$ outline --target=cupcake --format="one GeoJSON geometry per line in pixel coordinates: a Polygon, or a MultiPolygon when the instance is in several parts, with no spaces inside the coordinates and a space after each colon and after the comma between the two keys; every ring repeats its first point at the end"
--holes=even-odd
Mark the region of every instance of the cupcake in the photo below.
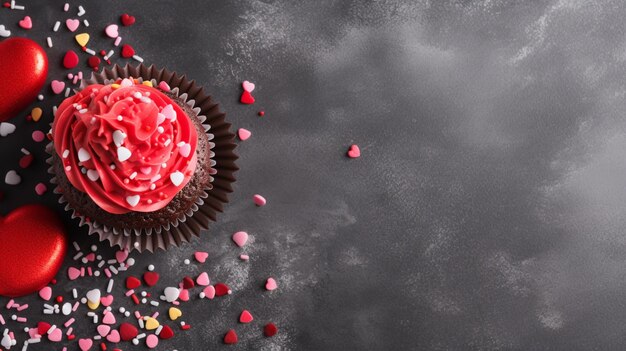
{"type": "Polygon", "coordinates": [[[129,66],[93,75],[76,94],[64,100],[57,108],[51,130],[50,162],[57,193],[61,194],[61,202],[81,220],[81,225],[88,225],[91,233],[98,233],[100,238],[123,248],[153,251],[179,245],[207,228],[210,220],[215,220],[215,212],[220,211],[234,180],[233,174],[236,170],[233,135],[219,110],[196,84],[167,71],[141,66],[134,68],[129,66]],[[218,138],[212,133],[216,126],[222,129],[218,138]]]}

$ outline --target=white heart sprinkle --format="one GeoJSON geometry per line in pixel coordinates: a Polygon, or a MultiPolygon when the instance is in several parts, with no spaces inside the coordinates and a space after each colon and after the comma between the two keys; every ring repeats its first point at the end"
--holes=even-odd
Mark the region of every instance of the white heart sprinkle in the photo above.
{"type": "Polygon", "coordinates": [[[183,182],[184,178],[184,174],[178,170],[170,175],[170,178],[172,182],[175,186],[178,186],[183,182]]]}
{"type": "Polygon", "coordinates": [[[131,79],[125,78],[121,81],[120,86],[123,87],[129,87],[134,85],[134,83],[131,79]]]}
{"type": "Polygon", "coordinates": [[[117,150],[118,160],[121,162],[123,162],[127,160],[131,157],[132,154],[130,150],[124,147],[119,147],[117,150]]]}
{"type": "Polygon", "coordinates": [[[78,151],[78,156],[79,162],[83,162],[87,161],[91,159],[91,157],[87,150],[83,149],[85,148],[80,148],[78,151]]]}
{"type": "Polygon", "coordinates": [[[188,157],[190,155],[191,151],[191,146],[189,143],[185,143],[179,147],[179,151],[180,155],[184,157],[188,157]]]}
{"type": "Polygon", "coordinates": [[[167,104],[162,110],[161,113],[168,119],[172,121],[175,121],[176,119],[176,113],[172,105],[171,104],[167,104]]]}
{"type": "Polygon", "coordinates": [[[4,137],[14,132],[16,128],[14,124],[3,122],[1,123],[0,124],[0,136],[4,137]]]}
{"type": "Polygon", "coordinates": [[[117,147],[120,147],[123,143],[124,141],[127,136],[125,133],[120,130],[117,130],[113,132],[112,136],[114,143],[117,147]]]}
{"type": "Polygon", "coordinates": [[[5,176],[5,183],[9,185],[17,185],[21,182],[21,178],[17,173],[15,170],[11,170],[7,172],[5,176]]]}
{"type": "Polygon", "coordinates": [[[87,177],[92,181],[97,181],[99,178],[99,174],[97,170],[96,170],[91,169],[87,170],[87,177]]]}
{"type": "Polygon", "coordinates": [[[91,290],[86,293],[86,297],[88,301],[93,303],[100,302],[101,294],[100,290],[98,289],[95,289],[91,290]]]}
{"type": "Polygon", "coordinates": [[[136,206],[139,203],[140,197],[139,195],[133,195],[131,196],[127,196],[126,199],[127,203],[132,207],[136,206]]]}
{"type": "Polygon", "coordinates": [[[172,302],[178,299],[179,295],[180,295],[180,291],[178,288],[172,287],[166,287],[164,290],[164,295],[166,299],[167,302],[172,302]]]}
{"type": "Polygon", "coordinates": [[[11,31],[7,30],[4,25],[0,25],[0,37],[4,37],[5,38],[10,36],[11,35],[11,31]]]}

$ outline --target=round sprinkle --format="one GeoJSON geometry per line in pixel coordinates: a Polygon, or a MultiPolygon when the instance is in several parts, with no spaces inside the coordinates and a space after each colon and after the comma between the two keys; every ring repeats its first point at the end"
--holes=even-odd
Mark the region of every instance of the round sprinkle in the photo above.
{"type": "Polygon", "coordinates": [[[45,135],[42,131],[38,130],[37,130],[32,133],[32,139],[36,142],[41,142],[46,139],[45,135]]]}

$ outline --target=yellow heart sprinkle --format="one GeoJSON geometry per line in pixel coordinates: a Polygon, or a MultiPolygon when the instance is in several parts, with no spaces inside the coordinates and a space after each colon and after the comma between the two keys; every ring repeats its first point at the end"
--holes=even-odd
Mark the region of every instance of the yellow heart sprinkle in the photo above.
{"type": "Polygon", "coordinates": [[[34,122],[35,120],[35,122],[39,121],[42,115],[42,109],[38,107],[35,107],[31,112],[31,116],[34,122]]]}
{"type": "Polygon", "coordinates": [[[149,317],[151,318],[146,319],[145,324],[145,328],[148,330],[153,330],[158,328],[160,324],[159,323],[156,319],[149,317]]]}
{"type": "Polygon", "coordinates": [[[153,85],[151,81],[145,81],[141,84],[151,87],[153,87],[153,85]]]}
{"type": "Polygon", "coordinates": [[[182,312],[178,308],[172,307],[170,307],[169,312],[169,316],[172,321],[176,320],[177,319],[182,316],[182,312]]]}
{"type": "Polygon", "coordinates": [[[75,36],[76,43],[77,42],[81,47],[85,47],[89,41],[90,37],[88,33],[82,33],[75,36]]]}
{"type": "Polygon", "coordinates": [[[99,307],[100,303],[100,301],[93,302],[89,301],[87,301],[87,305],[91,310],[95,310],[99,307]]]}

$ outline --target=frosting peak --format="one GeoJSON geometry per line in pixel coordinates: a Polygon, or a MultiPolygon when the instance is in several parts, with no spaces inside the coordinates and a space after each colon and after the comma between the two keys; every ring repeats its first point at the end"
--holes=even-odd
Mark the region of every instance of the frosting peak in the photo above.
{"type": "Polygon", "coordinates": [[[136,84],[132,79],[125,79],[115,84],[105,85],[94,84],[87,87],[75,95],[63,101],[57,110],[52,128],[52,133],[55,150],[62,160],[66,175],[73,186],[89,195],[98,206],[110,213],[121,214],[131,211],[152,212],[165,207],[193,176],[197,162],[196,150],[198,137],[194,123],[177,104],[159,90],[143,84],[136,84]]]}

